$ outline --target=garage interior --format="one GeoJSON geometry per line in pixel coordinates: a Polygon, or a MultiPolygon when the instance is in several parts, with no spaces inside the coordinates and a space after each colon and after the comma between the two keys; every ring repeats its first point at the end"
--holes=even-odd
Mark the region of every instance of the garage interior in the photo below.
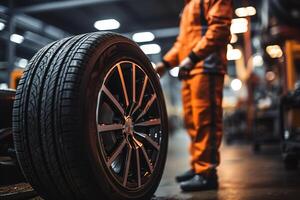
{"type": "MultiPolygon", "coordinates": [[[[181,94],[180,95],[181,83],[178,79],[178,68],[174,68],[165,76],[160,79],[168,115],[169,142],[167,156],[167,160],[162,179],[152,199],[163,200],[188,200],[192,199],[207,200],[276,200],[300,200],[300,173],[298,164],[300,156],[300,4],[297,0],[234,0],[234,15],[230,29],[231,33],[231,40],[227,47],[228,72],[225,78],[223,94],[223,120],[224,132],[221,150],[221,163],[218,169],[220,186],[218,190],[187,193],[181,191],[174,177],[189,168],[189,157],[188,153],[189,139],[183,124],[181,94]]],[[[12,99],[24,71],[31,59],[41,48],[57,40],[86,33],[111,31],[122,35],[136,42],[149,59],[154,69],[173,44],[179,32],[179,16],[184,6],[184,0],[77,0],[1,0],[0,5],[0,90],[11,91],[0,103],[0,199],[42,199],[26,180],[19,167],[11,133],[11,125],[12,112],[3,111],[12,106],[11,102],[6,99],[12,99]]]]}

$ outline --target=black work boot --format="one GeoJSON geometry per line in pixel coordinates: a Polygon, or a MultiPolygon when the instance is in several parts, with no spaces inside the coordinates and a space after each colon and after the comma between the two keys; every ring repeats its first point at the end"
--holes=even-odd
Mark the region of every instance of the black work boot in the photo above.
{"type": "Polygon", "coordinates": [[[191,169],[187,171],[182,174],[175,177],[175,178],[177,182],[181,182],[186,181],[194,177],[195,173],[196,172],[192,169],[191,169]]]}
{"type": "Polygon", "coordinates": [[[194,191],[213,190],[218,189],[218,177],[216,173],[216,170],[212,170],[211,172],[200,174],[196,174],[190,179],[186,181],[180,183],[180,188],[181,186],[182,191],[188,192],[190,191],[194,191]]]}

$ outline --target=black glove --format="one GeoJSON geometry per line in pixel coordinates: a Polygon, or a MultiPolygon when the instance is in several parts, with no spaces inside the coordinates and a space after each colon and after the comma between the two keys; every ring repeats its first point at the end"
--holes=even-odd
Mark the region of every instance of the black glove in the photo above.
{"type": "Polygon", "coordinates": [[[179,68],[178,78],[180,81],[189,79],[190,77],[190,72],[192,68],[190,68],[186,66],[183,66],[179,68]]]}
{"type": "Polygon", "coordinates": [[[188,57],[186,58],[182,61],[178,67],[179,67],[179,71],[178,78],[180,80],[185,80],[190,78],[190,71],[194,68],[195,64],[191,59],[192,58],[188,57]]]}

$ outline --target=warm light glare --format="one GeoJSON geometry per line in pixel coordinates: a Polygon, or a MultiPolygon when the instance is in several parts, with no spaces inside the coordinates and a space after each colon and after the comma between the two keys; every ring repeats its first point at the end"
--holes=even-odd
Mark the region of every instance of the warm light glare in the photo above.
{"type": "Polygon", "coordinates": [[[0,22],[0,31],[1,31],[5,28],[5,24],[2,22],[0,22]]]}
{"type": "Polygon", "coordinates": [[[228,45],[227,54],[227,60],[239,60],[242,56],[242,52],[238,49],[234,49],[229,46],[228,45]]]}
{"type": "Polygon", "coordinates": [[[101,31],[108,30],[114,30],[119,28],[120,27],[120,23],[117,20],[113,19],[107,19],[105,20],[100,20],[95,22],[94,25],[95,28],[101,31]]]}
{"type": "Polygon", "coordinates": [[[238,40],[238,38],[236,34],[232,34],[231,37],[230,43],[233,44],[237,42],[238,40]]]}
{"type": "Polygon", "coordinates": [[[161,47],[157,44],[147,44],[145,45],[141,45],[140,47],[143,51],[145,54],[157,54],[161,52],[161,47]]]}
{"type": "Polygon", "coordinates": [[[136,42],[149,42],[154,40],[155,38],[154,34],[150,32],[139,32],[141,33],[137,33],[133,34],[132,39],[136,42]]]}
{"type": "Polygon", "coordinates": [[[169,71],[171,76],[174,77],[178,77],[179,71],[179,67],[175,67],[169,71]]]}
{"type": "Polygon", "coordinates": [[[245,18],[235,18],[237,19],[233,19],[232,22],[230,29],[231,33],[234,34],[240,33],[244,33],[248,31],[248,20],[245,18]]]}
{"type": "Polygon", "coordinates": [[[232,89],[232,90],[237,91],[238,91],[242,88],[242,84],[241,80],[237,79],[233,79],[235,80],[232,80],[230,85],[232,89]]]}
{"type": "Polygon", "coordinates": [[[20,44],[24,41],[24,37],[20,35],[16,34],[12,34],[10,37],[10,40],[15,43],[20,44]]]}
{"type": "Polygon", "coordinates": [[[278,58],[282,57],[283,53],[282,50],[279,45],[271,45],[266,47],[266,51],[270,56],[272,58],[278,58]]]}
{"type": "Polygon", "coordinates": [[[235,14],[239,17],[243,17],[252,16],[256,14],[256,9],[254,7],[250,6],[248,7],[244,7],[238,8],[235,10],[235,14]]]}
{"type": "Polygon", "coordinates": [[[265,76],[267,81],[271,81],[275,80],[276,76],[276,74],[272,71],[268,71],[265,76]]]}

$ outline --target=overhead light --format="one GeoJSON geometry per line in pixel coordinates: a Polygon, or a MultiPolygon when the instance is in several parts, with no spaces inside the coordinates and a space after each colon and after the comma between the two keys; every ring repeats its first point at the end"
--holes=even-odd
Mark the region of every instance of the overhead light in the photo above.
{"type": "Polygon", "coordinates": [[[10,40],[15,43],[20,44],[24,41],[24,37],[20,35],[16,34],[12,34],[10,37],[10,40]]]}
{"type": "Polygon", "coordinates": [[[278,45],[271,45],[266,47],[266,51],[270,56],[272,58],[278,58],[282,57],[283,53],[281,47],[278,45]]]}
{"type": "Polygon", "coordinates": [[[256,55],[254,56],[253,56],[252,60],[254,68],[255,67],[259,67],[263,66],[263,62],[264,64],[263,59],[261,55],[256,55]]]}
{"type": "Polygon", "coordinates": [[[231,37],[230,43],[232,43],[232,44],[237,42],[238,38],[236,34],[232,34],[231,37]]]}
{"type": "Polygon", "coordinates": [[[2,22],[0,22],[0,31],[1,31],[5,28],[5,24],[2,22]]]}
{"type": "Polygon", "coordinates": [[[99,20],[94,23],[94,27],[99,30],[101,31],[110,30],[114,30],[119,28],[120,27],[120,23],[117,20],[113,19],[107,19],[105,20],[99,20]]]}
{"type": "Polygon", "coordinates": [[[232,19],[232,24],[244,24],[242,25],[246,24],[247,25],[248,24],[248,20],[245,18],[234,18],[236,19],[232,19]]]}
{"type": "Polygon", "coordinates": [[[157,54],[161,52],[161,47],[157,44],[144,44],[146,45],[141,45],[140,47],[145,54],[157,54]]]}
{"type": "Polygon", "coordinates": [[[227,47],[227,51],[234,49],[232,48],[234,47],[230,44],[228,44],[227,47]]]}
{"type": "Polygon", "coordinates": [[[154,34],[150,32],[139,32],[141,33],[137,33],[133,34],[132,39],[136,42],[149,42],[154,40],[155,38],[154,34]]]}
{"type": "Polygon", "coordinates": [[[27,66],[28,62],[28,60],[23,58],[21,58],[20,60],[19,58],[18,65],[19,67],[24,68],[27,66]]]}
{"type": "Polygon", "coordinates": [[[239,17],[244,17],[248,16],[248,13],[246,8],[244,7],[240,7],[242,8],[238,8],[235,10],[235,14],[239,17]]]}
{"type": "Polygon", "coordinates": [[[230,30],[232,34],[244,33],[248,31],[248,20],[245,18],[235,18],[237,19],[233,19],[232,22],[230,29],[230,30]]]}
{"type": "Polygon", "coordinates": [[[228,48],[227,53],[227,60],[239,60],[242,56],[242,54],[240,50],[238,49],[232,49],[228,48]]]}
{"type": "Polygon", "coordinates": [[[231,85],[232,90],[237,91],[239,91],[242,87],[242,81],[238,79],[233,79],[231,82],[230,87],[231,85]]]}
{"type": "Polygon", "coordinates": [[[246,7],[248,14],[248,16],[254,16],[256,13],[256,9],[254,7],[250,6],[248,7],[246,7]]]}
{"type": "Polygon", "coordinates": [[[179,71],[179,67],[175,67],[173,68],[172,68],[169,72],[171,76],[176,78],[177,76],[178,78],[179,71]]]}
{"type": "Polygon", "coordinates": [[[252,16],[256,14],[256,9],[254,7],[250,6],[246,7],[237,8],[235,11],[235,14],[239,17],[243,17],[252,16]]]}
{"type": "Polygon", "coordinates": [[[237,60],[241,58],[242,56],[242,52],[238,49],[234,49],[232,45],[230,44],[228,44],[227,47],[227,60],[237,60]]]}

